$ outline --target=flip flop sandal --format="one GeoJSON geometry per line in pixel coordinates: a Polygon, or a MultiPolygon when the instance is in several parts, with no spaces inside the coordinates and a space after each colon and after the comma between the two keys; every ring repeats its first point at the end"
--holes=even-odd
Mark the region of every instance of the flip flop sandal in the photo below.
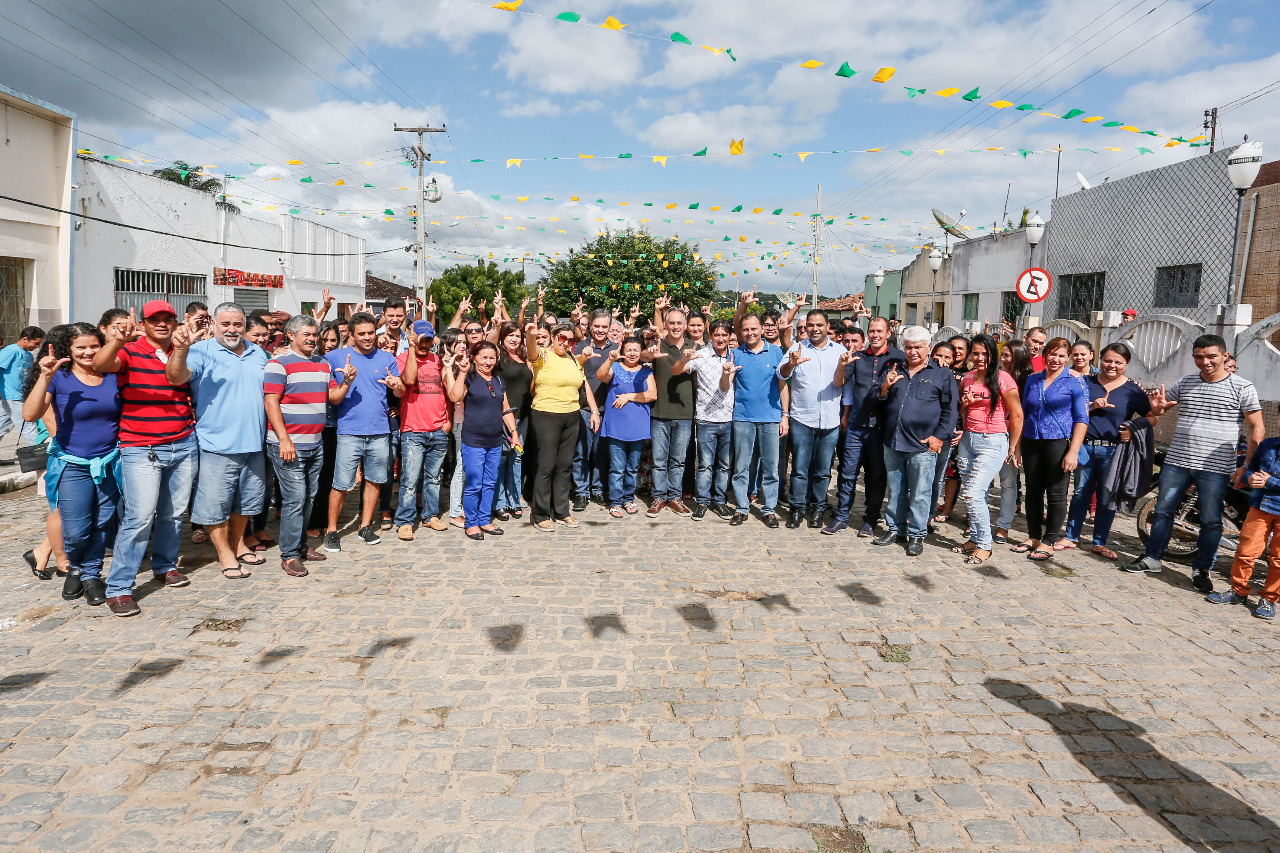
{"type": "Polygon", "coordinates": [[[1054,551],[1060,551],[1075,550],[1078,548],[1077,544],[1069,540],[1064,539],[1054,543],[1053,548],[1054,551]]]}
{"type": "Polygon", "coordinates": [[[253,550],[256,552],[268,550],[269,548],[273,547],[277,544],[275,541],[268,538],[259,538],[258,541],[253,550]]]}
{"type": "Polygon", "coordinates": [[[238,566],[234,567],[222,567],[221,571],[225,579],[238,580],[242,580],[251,577],[252,573],[245,571],[238,566]],[[234,572],[236,574],[230,574],[234,572]]]}
{"type": "Polygon", "coordinates": [[[949,522],[951,516],[947,515],[938,514],[933,517],[932,521],[936,524],[944,524],[949,522]]]}
{"type": "Polygon", "coordinates": [[[1114,551],[1104,546],[1100,546],[1094,548],[1091,552],[1107,560],[1115,561],[1119,559],[1118,554],[1114,551]]]}
{"type": "Polygon", "coordinates": [[[1034,550],[1027,554],[1027,558],[1037,562],[1050,560],[1053,556],[1052,552],[1040,548],[1034,550]]]}
{"type": "Polygon", "coordinates": [[[1011,547],[1010,551],[1017,553],[1026,553],[1031,551],[1031,547],[1026,543],[1020,543],[1011,547]]]}
{"type": "Polygon", "coordinates": [[[979,565],[983,563],[992,556],[992,552],[985,549],[976,549],[965,557],[964,563],[970,565],[979,565]],[[986,557],[979,557],[978,553],[985,553],[986,557]]]}
{"type": "Polygon", "coordinates": [[[624,512],[621,507],[614,507],[609,510],[609,516],[616,518],[624,518],[624,512]]]}
{"type": "Polygon", "coordinates": [[[1009,537],[1002,535],[997,534],[992,537],[993,543],[1000,544],[1008,544],[1012,541],[1009,537]]]}
{"type": "Polygon", "coordinates": [[[197,529],[191,533],[190,539],[193,544],[205,544],[208,540],[208,535],[203,529],[197,529]]]}
{"type": "Polygon", "coordinates": [[[630,515],[635,515],[639,510],[638,506],[633,503],[628,503],[624,508],[625,512],[630,515]]]}
{"type": "Polygon", "coordinates": [[[237,556],[238,562],[244,565],[255,566],[263,565],[265,563],[265,559],[251,552],[247,552],[237,556]]]}

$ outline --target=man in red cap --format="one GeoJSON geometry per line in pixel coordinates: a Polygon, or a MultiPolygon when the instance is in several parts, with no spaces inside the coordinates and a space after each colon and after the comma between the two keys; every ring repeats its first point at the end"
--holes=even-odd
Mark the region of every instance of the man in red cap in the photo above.
{"type": "Polygon", "coordinates": [[[1122,319],[1121,324],[1123,325],[1128,324],[1136,320],[1137,312],[1135,309],[1127,309],[1122,312],[1122,319]]]}
{"type": "Polygon", "coordinates": [[[116,374],[123,401],[120,428],[123,512],[107,578],[108,608],[117,616],[133,616],[140,611],[133,598],[133,586],[154,531],[149,567],[157,583],[179,588],[190,582],[177,568],[182,516],[188,505],[197,463],[197,449],[188,387],[169,385],[164,372],[172,347],[171,337],[177,322],[175,308],[164,300],[153,300],[144,304],[140,325],[133,310],[127,322],[106,329],[106,342],[93,361],[95,369],[116,374]]]}

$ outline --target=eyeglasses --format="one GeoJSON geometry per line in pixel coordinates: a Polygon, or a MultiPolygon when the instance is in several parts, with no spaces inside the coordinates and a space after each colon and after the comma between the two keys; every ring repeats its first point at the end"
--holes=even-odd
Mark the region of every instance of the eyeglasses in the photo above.
{"type": "Polygon", "coordinates": [[[479,326],[474,327],[469,327],[464,330],[466,334],[478,334],[483,332],[483,328],[479,326]]]}

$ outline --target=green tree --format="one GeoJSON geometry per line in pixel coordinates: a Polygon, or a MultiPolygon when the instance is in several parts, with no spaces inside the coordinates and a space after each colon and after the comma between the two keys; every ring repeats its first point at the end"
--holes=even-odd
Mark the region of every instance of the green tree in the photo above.
{"type": "MultiPolygon", "coordinates": [[[[481,259],[474,264],[459,264],[446,270],[428,286],[428,292],[436,304],[438,322],[443,325],[450,321],[464,297],[469,297],[474,305],[478,307],[481,301],[486,302],[485,317],[493,317],[493,301],[496,293],[500,288],[508,311],[513,318],[518,317],[521,301],[530,294],[522,271],[503,270],[494,262],[481,259]]],[[[532,317],[537,304],[531,304],[528,317],[532,317]]]]}
{"type": "Polygon", "coordinates": [[[655,299],[666,294],[675,305],[683,303],[694,309],[716,301],[718,275],[714,264],[701,258],[699,249],[693,244],[673,238],[656,237],[648,232],[629,229],[622,232],[607,232],[586,243],[568,257],[555,261],[548,266],[542,283],[547,288],[545,309],[566,317],[581,298],[587,310],[618,308],[625,317],[629,307],[639,303],[643,316],[652,317],[655,299]]]}
{"type": "Polygon", "coordinates": [[[240,208],[229,201],[224,193],[224,185],[220,179],[200,173],[199,168],[177,159],[172,165],[152,171],[154,176],[215,196],[215,205],[220,209],[236,214],[240,213],[240,208]]]}

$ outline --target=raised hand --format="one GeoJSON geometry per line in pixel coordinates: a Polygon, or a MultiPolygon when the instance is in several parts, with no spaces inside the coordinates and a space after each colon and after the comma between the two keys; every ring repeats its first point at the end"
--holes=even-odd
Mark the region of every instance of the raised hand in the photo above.
{"type": "Polygon", "coordinates": [[[426,310],[428,314],[433,314],[436,312],[437,308],[433,295],[428,294],[428,301],[426,306],[426,310]]]}
{"type": "Polygon", "coordinates": [[[546,285],[539,285],[537,292],[537,302],[540,309],[543,304],[545,299],[546,289],[546,285]]]}
{"type": "Polygon", "coordinates": [[[789,356],[790,363],[793,370],[801,364],[805,363],[811,360],[809,357],[801,357],[801,350],[797,348],[790,351],[789,356]]]}
{"type": "Polygon", "coordinates": [[[682,350],[682,360],[688,362],[702,357],[702,353],[698,350],[694,348],[686,348],[682,350]]]}
{"type": "Polygon", "coordinates": [[[630,318],[633,324],[636,319],[640,316],[641,312],[639,303],[636,303],[630,310],[630,318]]]}
{"type": "Polygon", "coordinates": [[[136,331],[136,309],[130,308],[129,317],[119,322],[119,324],[114,323],[106,328],[106,334],[109,339],[113,339],[125,343],[129,343],[137,339],[138,335],[136,331]]]}
{"type": "Polygon", "coordinates": [[[494,298],[494,302],[495,306],[500,303],[504,303],[504,300],[502,291],[499,287],[496,291],[494,298]]]}
{"type": "Polygon", "coordinates": [[[963,393],[960,400],[960,407],[967,408],[978,402],[978,398],[971,388],[967,388],[963,393]]]}
{"type": "Polygon", "coordinates": [[[1109,408],[1115,408],[1114,404],[1109,404],[1109,393],[1103,396],[1105,397],[1091,400],[1089,406],[1090,410],[1093,411],[1109,408]]]}
{"type": "Polygon", "coordinates": [[[583,348],[580,354],[583,358],[589,359],[594,358],[596,354],[593,346],[589,344],[583,348]]]}
{"type": "Polygon", "coordinates": [[[801,308],[808,304],[809,294],[805,293],[800,295],[797,299],[795,303],[796,309],[801,308]]]}
{"type": "Polygon", "coordinates": [[[334,301],[334,298],[331,293],[329,287],[322,288],[322,302],[326,309],[330,307],[334,301]]]}
{"type": "Polygon", "coordinates": [[[846,366],[852,362],[859,360],[860,356],[856,355],[851,351],[847,350],[841,354],[839,358],[839,362],[842,367],[846,366]]]}
{"type": "Polygon", "coordinates": [[[414,323],[406,323],[405,328],[410,348],[415,348],[419,337],[415,332],[413,328],[414,323]]]}
{"type": "Polygon", "coordinates": [[[70,361],[70,358],[65,358],[59,359],[55,357],[53,346],[51,343],[48,347],[48,354],[39,360],[39,367],[42,378],[49,379],[59,369],[70,361]]]}
{"type": "Polygon", "coordinates": [[[739,302],[744,305],[749,305],[758,301],[756,295],[756,289],[754,286],[751,290],[741,293],[739,297],[739,302]]]}
{"type": "Polygon", "coordinates": [[[614,320],[618,319],[620,315],[620,308],[616,307],[611,309],[611,315],[614,320]]]}
{"type": "Polygon", "coordinates": [[[172,345],[176,350],[183,351],[187,350],[193,343],[202,338],[202,331],[197,324],[196,318],[191,318],[176,328],[171,339],[172,345]]]}
{"type": "Polygon", "coordinates": [[[397,376],[389,375],[376,381],[382,384],[392,391],[404,391],[404,386],[402,380],[397,376]]]}
{"type": "Polygon", "coordinates": [[[885,378],[882,384],[881,395],[883,396],[887,395],[890,388],[902,378],[902,374],[898,370],[897,364],[895,363],[885,378]]]}
{"type": "Polygon", "coordinates": [[[724,375],[731,377],[742,368],[734,363],[733,351],[730,351],[727,359],[722,368],[724,375]]]}
{"type": "Polygon", "coordinates": [[[712,314],[712,305],[709,303],[702,307],[702,312],[704,316],[710,318],[712,314]]]}
{"type": "Polygon", "coordinates": [[[354,380],[358,372],[357,368],[351,364],[351,357],[348,353],[344,367],[339,370],[343,375],[343,384],[350,385],[354,380]]]}
{"type": "Polygon", "coordinates": [[[520,310],[523,315],[527,308],[530,303],[530,298],[527,296],[522,299],[521,306],[520,310]]]}

